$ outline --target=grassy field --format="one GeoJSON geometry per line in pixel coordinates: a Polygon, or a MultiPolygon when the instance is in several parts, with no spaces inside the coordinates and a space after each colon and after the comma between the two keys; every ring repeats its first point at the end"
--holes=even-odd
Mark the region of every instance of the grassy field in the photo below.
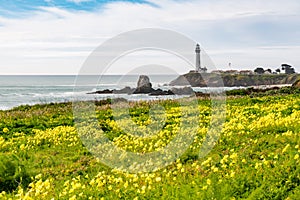
{"type": "MultiPolygon", "coordinates": [[[[186,152],[172,164],[155,172],[135,173],[126,173],[109,167],[101,163],[86,149],[76,131],[72,113],[72,107],[71,103],[27,106],[22,106],[9,111],[0,111],[0,199],[153,199],[273,199],[299,199],[300,193],[300,96],[291,94],[283,96],[279,95],[253,98],[247,97],[231,98],[227,99],[226,108],[226,119],[220,138],[211,152],[203,158],[198,157],[199,150],[204,139],[211,117],[210,100],[199,100],[199,127],[192,143],[186,152]]],[[[177,133],[181,118],[179,110],[180,105],[174,101],[169,100],[160,102],[166,111],[166,123],[156,136],[142,138],[123,132],[115,121],[108,102],[97,102],[96,111],[100,126],[106,136],[118,147],[134,152],[145,153],[155,151],[167,145],[177,133]]],[[[131,103],[129,114],[133,121],[141,127],[145,127],[151,123],[149,115],[149,107],[153,102],[131,103]]],[[[196,109],[188,106],[182,109],[196,109]]]]}

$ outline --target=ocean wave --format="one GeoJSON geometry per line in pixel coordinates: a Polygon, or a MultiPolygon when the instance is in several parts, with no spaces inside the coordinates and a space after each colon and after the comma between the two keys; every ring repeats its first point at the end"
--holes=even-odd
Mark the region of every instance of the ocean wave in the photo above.
{"type": "MultiPolygon", "coordinates": [[[[128,76],[115,75],[102,76],[101,79],[98,79],[99,76],[82,76],[80,82],[76,82],[76,76],[1,76],[0,83],[0,110],[6,110],[21,105],[29,105],[70,101],[79,100],[98,100],[118,97],[125,98],[131,101],[140,100],[147,100],[163,98],[166,97],[151,97],[147,95],[137,95],[115,94],[100,94],[96,95],[86,94],[89,92],[107,89],[121,89],[126,86],[135,87],[138,79],[138,75],[128,76]],[[96,79],[99,82],[91,82],[96,79]]],[[[162,76],[154,77],[150,76],[153,87],[159,87],[170,80],[170,76],[162,76]]]]}
{"type": "Polygon", "coordinates": [[[73,94],[69,91],[67,95],[66,93],[60,94],[38,94],[34,97],[28,98],[16,98],[13,102],[11,98],[10,101],[4,101],[0,97],[0,110],[7,110],[22,105],[33,105],[38,104],[57,103],[70,102],[79,101],[100,100],[111,98],[123,98],[128,100],[129,101],[149,100],[168,99],[174,99],[183,97],[181,96],[172,95],[170,96],[149,96],[146,94],[134,94],[130,95],[126,94],[90,94],[82,93],[84,92],[73,94]]]}

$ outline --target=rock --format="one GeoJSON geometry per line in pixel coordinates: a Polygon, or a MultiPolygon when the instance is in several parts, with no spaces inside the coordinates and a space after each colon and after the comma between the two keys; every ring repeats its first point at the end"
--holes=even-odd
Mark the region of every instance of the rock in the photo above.
{"type": "Polygon", "coordinates": [[[98,91],[87,93],[88,94],[112,94],[113,92],[113,90],[106,89],[104,90],[98,91]]]}
{"type": "Polygon", "coordinates": [[[166,95],[190,95],[194,94],[194,92],[192,88],[190,87],[185,87],[181,88],[173,88],[170,90],[165,91],[161,89],[154,90],[154,91],[149,94],[149,95],[153,96],[166,95]]]}
{"type": "Polygon", "coordinates": [[[189,73],[182,75],[181,75],[177,78],[175,80],[171,81],[169,85],[172,86],[184,86],[201,87],[207,87],[207,84],[206,84],[204,79],[203,78],[204,75],[197,72],[189,72],[189,73]]]}
{"type": "Polygon", "coordinates": [[[190,87],[185,87],[181,88],[172,88],[171,90],[174,94],[179,95],[189,95],[194,94],[194,92],[192,88],[190,87]]]}
{"type": "Polygon", "coordinates": [[[239,74],[223,74],[219,75],[214,73],[202,73],[202,74],[195,72],[190,72],[186,74],[181,75],[174,80],[170,82],[169,86],[180,86],[203,87],[237,87],[241,86],[246,87],[251,86],[270,85],[293,84],[296,80],[300,78],[300,74],[293,74],[289,75],[285,74],[260,74],[262,75],[256,74],[249,75],[239,74]]]}
{"type": "Polygon", "coordinates": [[[297,81],[292,84],[292,87],[295,88],[300,88],[300,79],[297,80],[297,81]]]}
{"type": "Polygon", "coordinates": [[[154,88],[153,90],[152,85],[148,76],[144,75],[140,75],[139,78],[137,85],[137,87],[133,93],[134,94],[148,94],[154,91],[154,88]]]}
{"type": "Polygon", "coordinates": [[[144,75],[140,75],[139,78],[138,82],[137,83],[137,88],[143,87],[145,88],[147,87],[152,88],[152,85],[148,76],[144,75]]]}
{"type": "Polygon", "coordinates": [[[148,95],[153,96],[168,95],[174,95],[174,94],[171,90],[165,91],[161,89],[156,89],[158,90],[155,90],[148,95]]]}
{"type": "Polygon", "coordinates": [[[93,92],[87,93],[88,94],[132,94],[135,89],[133,88],[131,88],[127,86],[128,87],[122,88],[124,89],[116,90],[117,89],[112,90],[106,89],[93,92]]]}
{"type": "Polygon", "coordinates": [[[116,94],[131,94],[136,90],[133,88],[131,88],[127,86],[127,87],[124,88],[119,90],[114,90],[113,93],[116,94]]]}
{"type": "Polygon", "coordinates": [[[152,96],[169,95],[191,95],[195,93],[191,87],[175,88],[173,88],[169,90],[156,89],[156,90],[152,88],[152,85],[148,76],[142,75],[141,75],[137,83],[137,88],[132,88],[128,87],[122,88],[124,89],[116,90],[117,89],[111,90],[107,89],[99,91],[88,93],[89,94],[137,94],[148,94],[152,96]]]}
{"type": "Polygon", "coordinates": [[[146,87],[138,87],[140,88],[136,88],[133,93],[134,94],[148,94],[154,91],[155,90],[151,87],[152,88],[146,87]]]}

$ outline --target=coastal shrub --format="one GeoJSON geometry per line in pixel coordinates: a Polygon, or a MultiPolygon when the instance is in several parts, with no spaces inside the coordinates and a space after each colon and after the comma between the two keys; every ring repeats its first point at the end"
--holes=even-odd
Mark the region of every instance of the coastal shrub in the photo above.
{"type": "Polygon", "coordinates": [[[27,105],[18,107],[11,110],[5,111],[0,111],[0,117],[1,121],[0,126],[0,134],[5,137],[12,137],[11,133],[18,132],[22,132],[26,134],[32,134],[32,129],[38,129],[45,130],[48,128],[53,128],[60,125],[73,126],[72,105],[71,103],[54,103],[50,104],[29,106],[27,105]],[[4,128],[8,128],[9,132],[5,133],[1,132],[4,128]]]}
{"type": "Polygon", "coordinates": [[[1,155],[0,156],[0,192],[5,191],[9,192],[14,190],[20,185],[27,187],[27,186],[30,182],[31,181],[30,176],[27,172],[25,167],[20,162],[18,158],[14,155],[9,156],[1,155]]]}
{"type": "Polygon", "coordinates": [[[260,89],[251,88],[241,89],[237,89],[226,91],[226,95],[233,96],[244,96],[257,97],[270,96],[277,95],[281,95],[286,94],[284,95],[291,94],[300,94],[300,88],[297,88],[288,86],[286,87],[281,87],[283,88],[276,87],[272,88],[260,89]]]}

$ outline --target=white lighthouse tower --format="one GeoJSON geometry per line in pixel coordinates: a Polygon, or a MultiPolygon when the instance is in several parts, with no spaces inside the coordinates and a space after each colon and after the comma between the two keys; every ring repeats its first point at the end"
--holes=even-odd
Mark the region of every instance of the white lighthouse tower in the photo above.
{"type": "Polygon", "coordinates": [[[201,62],[200,53],[201,51],[199,43],[198,45],[197,43],[195,51],[196,53],[196,72],[200,73],[204,73],[208,70],[207,69],[206,67],[202,68],[201,66],[201,62]]]}
{"type": "Polygon", "coordinates": [[[201,72],[201,66],[200,53],[201,49],[200,51],[200,45],[198,44],[197,43],[195,51],[196,53],[196,70],[197,72],[201,72]]]}

